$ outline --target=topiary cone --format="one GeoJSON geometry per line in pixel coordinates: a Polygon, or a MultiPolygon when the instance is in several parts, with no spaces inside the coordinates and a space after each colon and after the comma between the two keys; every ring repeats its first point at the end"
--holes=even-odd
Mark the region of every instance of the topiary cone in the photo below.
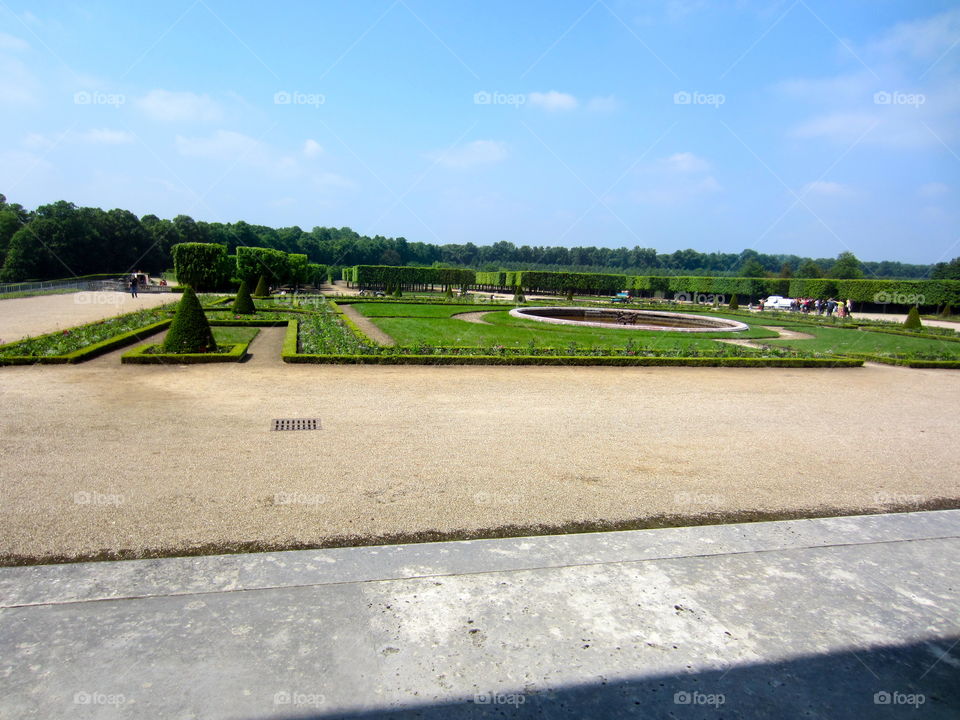
{"type": "Polygon", "coordinates": [[[922,324],[919,312],[917,306],[912,306],[909,311],[906,319],[903,324],[903,327],[907,329],[922,329],[922,324]]]}
{"type": "Polygon", "coordinates": [[[739,307],[738,297],[737,294],[733,294],[730,300],[729,305],[729,309],[733,310],[737,310],[739,307]]]}
{"type": "Polygon", "coordinates": [[[208,322],[195,292],[191,287],[187,287],[184,291],[172,323],[163,344],[163,352],[174,353],[187,353],[212,352],[216,350],[217,346],[208,322]]]}
{"type": "Polygon", "coordinates": [[[265,277],[261,275],[253,295],[258,298],[264,298],[269,297],[269,289],[265,277]]]}
{"type": "Polygon", "coordinates": [[[233,314],[252,314],[256,313],[256,308],[251,296],[247,282],[244,279],[241,283],[232,307],[233,314]]]}

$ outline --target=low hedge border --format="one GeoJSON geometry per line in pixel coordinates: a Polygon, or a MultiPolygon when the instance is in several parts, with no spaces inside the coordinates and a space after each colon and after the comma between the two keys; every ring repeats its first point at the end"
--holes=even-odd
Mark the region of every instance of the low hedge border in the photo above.
{"type": "Polygon", "coordinates": [[[32,356],[14,356],[0,357],[0,366],[5,365],[62,364],[69,363],[73,364],[85,361],[114,350],[137,342],[149,336],[166,329],[171,323],[173,319],[165,319],[146,326],[114,336],[64,355],[32,356]]]}
{"type": "Polygon", "coordinates": [[[229,345],[220,346],[232,348],[226,353],[187,353],[183,354],[169,353],[147,353],[152,348],[158,347],[158,345],[145,345],[124,353],[121,357],[121,364],[201,364],[225,362],[240,362],[246,355],[250,342],[229,345]]]}
{"type": "Polygon", "coordinates": [[[330,301],[330,306],[338,316],[339,319],[347,329],[355,335],[360,342],[372,345],[379,345],[368,337],[358,325],[350,318],[344,314],[336,302],[330,301]]]}
{"type": "Polygon", "coordinates": [[[862,354],[850,354],[849,357],[855,357],[868,361],[882,364],[921,369],[960,369],[960,360],[929,360],[902,358],[896,358],[878,355],[862,354]]]}
{"type": "Polygon", "coordinates": [[[952,342],[960,342],[960,336],[943,335],[927,333],[912,332],[904,330],[898,330],[883,328],[872,326],[861,326],[859,329],[866,332],[872,332],[896,335],[923,339],[938,340],[942,340],[952,342]]]}
{"type": "Polygon", "coordinates": [[[664,357],[560,356],[444,355],[326,355],[298,353],[298,320],[290,320],[283,343],[282,356],[283,362],[306,364],[371,364],[394,365],[516,365],[571,366],[679,366],[714,367],[861,367],[864,360],[849,358],[764,358],[742,357],[664,357]]]}
{"type": "Polygon", "coordinates": [[[516,356],[510,357],[495,355],[485,356],[429,355],[307,355],[286,353],[282,359],[289,363],[410,365],[526,365],[549,366],[679,366],[702,367],[745,367],[838,368],[859,367],[863,365],[863,359],[841,358],[760,358],[738,357],[723,358],[645,357],[549,356],[516,356]]]}

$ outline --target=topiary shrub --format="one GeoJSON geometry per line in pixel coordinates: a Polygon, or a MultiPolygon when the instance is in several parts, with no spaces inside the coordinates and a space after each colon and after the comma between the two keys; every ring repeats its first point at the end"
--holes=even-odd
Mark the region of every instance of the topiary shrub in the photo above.
{"type": "Polygon", "coordinates": [[[403,294],[402,290],[400,286],[397,286],[393,294],[393,297],[399,298],[403,296],[403,294]]]}
{"type": "Polygon", "coordinates": [[[252,296],[259,298],[265,298],[269,297],[269,289],[265,277],[261,275],[258,282],[255,290],[252,296]]]}
{"type": "Polygon", "coordinates": [[[953,315],[953,310],[952,306],[948,302],[943,308],[940,314],[943,317],[949,317],[953,315]]]}
{"type": "Polygon", "coordinates": [[[519,303],[525,302],[525,298],[522,291],[522,287],[519,285],[515,286],[514,302],[519,303]]]}
{"type": "Polygon", "coordinates": [[[454,296],[452,289],[453,288],[447,287],[445,293],[445,297],[451,300],[454,296]]]}
{"type": "Polygon", "coordinates": [[[247,282],[244,279],[241,283],[232,307],[233,314],[252,314],[256,313],[256,308],[251,296],[247,282]]]}
{"type": "Polygon", "coordinates": [[[735,310],[739,309],[738,296],[737,294],[732,294],[729,304],[729,309],[735,310]]]}
{"type": "Polygon", "coordinates": [[[176,312],[163,344],[163,352],[174,353],[189,353],[212,352],[218,348],[206,317],[194,290],[188,286],[184,291],[176,312]]]}
{"type": "Polygon", "coordinates": [[[922,324],[919,312],[917,306],[912,306],[909,311],[906,319],[903,324],[904,329],[917,330],[922,328],[922,324]]]}

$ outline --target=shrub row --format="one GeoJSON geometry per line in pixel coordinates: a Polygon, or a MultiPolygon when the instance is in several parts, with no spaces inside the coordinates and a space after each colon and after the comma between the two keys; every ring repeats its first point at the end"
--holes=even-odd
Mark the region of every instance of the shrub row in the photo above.
{"type": "Polygon", "coordinates": [[[344,268],[344,279],[362,287],[397,288],[411,288],[416,286],[439,285],[447,287],[452,286],[471,286],[476,284],[476,273],[472,270],[443,267],[409,267],[358,265],[351,268],[344,268]]]}
{"type": "Polygon", "coordinates": [[[245,279],[252,288],[260,276],[265,276],[270,284],[319,284],[327,278],[328,266],[309,262],[308,255],[289,253],[269,248],[238,246],[236,256],[227,255],[227,246],[213,243],[180,243],[172,247],[175,271],[178,282],[189,285],[200,291],[226,288],[245,279]]]}
{"type": "Polygon", "coordinates": [[[202,364],[224,362],[238,362],[245,357],[249,342],[230,345],[224,344],[220,348],[229,348],[227,352],[209,353],[153,353],[149,351],[161,345],[148,345],[133,349],[121,356],[121,363],[128,364],[202,364]]]}

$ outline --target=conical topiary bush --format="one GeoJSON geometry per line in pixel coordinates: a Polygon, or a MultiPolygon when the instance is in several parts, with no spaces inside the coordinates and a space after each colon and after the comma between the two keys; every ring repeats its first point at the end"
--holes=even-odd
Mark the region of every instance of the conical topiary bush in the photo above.
{"type": "Polygon", "coordinates": [[[739,308],[738,295],[734,293],[731,297],[729,304],[729,309],[734,310],[740,309],[739,308]]]}
{"type": "Polygon", "coordinates": [[[269,289],[265,277],[261,275],[258,282],[254,292],[252,296],[259,298],[265,298],[269,297],[269,289]]]}
{"type": "Polygon", "coordinates": [[[163,352],[174,353],[185,353],[214,352],[217,348],[211,329],[195,292],[191,287],[187,287],[184,291],[172,323],[163,344],[163,352]]]}
{"type": "Polygon", "coordinates": [[[247,282],[244,279],[241,283],[232,307],[233,314],[252,314],[256,313],[256,308],[251,296],[247,282]]]}
{"type": "Polygon", "coordinates": [[[912,306],[909,311],[906,319],[903,324],[903,328],[915,330],[923,328],[919,312],[917,306],[912,306]]]}

